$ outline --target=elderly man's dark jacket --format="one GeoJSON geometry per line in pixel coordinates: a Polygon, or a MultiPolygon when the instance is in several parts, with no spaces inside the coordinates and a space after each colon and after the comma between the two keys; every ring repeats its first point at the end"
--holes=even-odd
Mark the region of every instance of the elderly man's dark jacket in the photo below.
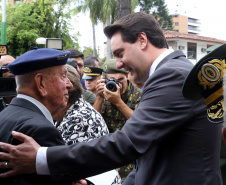
{"type": "Polygon", "coordinates": [[[136,164],[133,171],[122,185],[221,185],[222,183],[219,163],[221,134],[221,125],[212,123],[207,120],[206,108],[204,104],[203,100],[193,101],[184,98],[182,94],[182,86],[186,77],[193,66],[191,62],[186,59],[183,53],[179,51],[175,51],[163,59],[157,67],[153,75],[150,76],[145,85],[139,106],[133,113],[131,117],[126,123],[122,130],[102,137],[87,143],[81,143],[69,146],[60,146],[47,148],[47,158],[51,174],[54,179],[59,182],[66,181],[73,179],[79,179],[112,169],[129,163],[135,160],[136,164]]]}
{"type": "MultiPolygon", "coordinates": [[[[11,134],[12,131],[18,131],[23,133],[32,137],[42,146],[47,146],[63,145],[64,142],[59,132],[50,121],[48,121],[40,110],[32,103],[24,99],[20,98],[14,98],[11,102],[9,106],[3,110],[0,114],[0,141],[16,145],[20,144],[21,142],[13,138],[11,134]]],[[[5,178],[7,179],[1,178],[0,181],[0,185],[49,185],[54,184],[50,176],[39,176],[36,174],[31,174],[29,175],[18,175],[13,177],[5,178]]]]}

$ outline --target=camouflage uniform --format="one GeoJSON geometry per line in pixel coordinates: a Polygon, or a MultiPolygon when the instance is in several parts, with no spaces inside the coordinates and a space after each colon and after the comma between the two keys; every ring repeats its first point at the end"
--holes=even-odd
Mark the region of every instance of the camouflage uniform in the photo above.
{"type": "MultiPolygon", "coordinates": [[[[110,133],[111,133],[117,130],[121,130],[127,120],[123,113],[114,105],[104,99],[104,101],[102,107],[102,115],[108,127],[110,133]]],[[[132,85],[132,84],[129,80],[128,83],[128,87],[126,91],[121,97],[122,100],[128,105],[127,103],[131,103],[129,107],[133,110],[134,110],[138,107],[141,97],[142,90],[132,85]],[[131,90],[132,92],[132,87],[134,87],[134,90],[132,94],[131,90]],[[131,101],[128,100],[131,99],[131,101]]],[[[132,170],[133,168],[133,164],[129,164],[129,165],[119,168],[119,173],[123,182],[126,177],[132,170]]]]}
{"type": "Polygon", "coordinates": [[[91,104],[92,105],[93,105],[96,99],[96,95],[95,94],[88,90],[84,90],[82,95],[83,95],[84,100],[85,100],[91,104]]]}

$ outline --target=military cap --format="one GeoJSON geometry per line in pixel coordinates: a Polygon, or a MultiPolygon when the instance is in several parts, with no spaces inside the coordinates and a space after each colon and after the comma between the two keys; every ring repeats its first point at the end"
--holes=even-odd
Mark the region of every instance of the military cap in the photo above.
{"type": "Polygon", "coordinates": [[[95,67],[85,67],[83,71],[84,71],[83,77],[82,78],[86,80],[94,79],[95,78],[102,75],[103,69],[95,67]]]}
{"type": "Polygon", "coordinates": [[[204,102],[207,108],[208,119],[215,123],[219,123],[223,122],[224,111],[223,88],[223,82],[224,72],[226,68],[226,44],[223,44],[215,49],[214,49],[198,61],[196,65],[192,69],[188,75],[183,85],[182,93],[185,98],[193,100],[197,100],[203,98],[204,98],[204,102]]]}
{"type": "Polygon", "coordinates": [[[42,49],[37,49],[26,52],[17,58],[12,62],[8,65],[8,67],[11,73],[15,75],[19,75],[30,72],[55,66],[61,65],[65,65],[70,55],[70,51],[64,52],[59,50],[46,48],[40,48],[42,49]]]}
{"type": "Polygon", "coordinates": [[[106,73],[122,73],[127,74],[130,73],[123,68],[119,69],[116,67],[116,61],[115,59],[111,59],[107,61],[104,63],[103,71],[106,73]]]}

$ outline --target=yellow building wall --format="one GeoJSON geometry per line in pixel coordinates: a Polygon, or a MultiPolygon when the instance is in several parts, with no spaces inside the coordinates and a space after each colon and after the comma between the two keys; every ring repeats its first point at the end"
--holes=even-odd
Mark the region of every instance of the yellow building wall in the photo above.
{"type": "Polygon", "coordinates": [[[177,16],[179,17],[173,17],[174,29],[174,30],[178,30],[178,32],[183,33],[188,33],[188,18],[187,16],[179,15],[177,16]],[[179,24],[177,27],[175,24],[177,21],[179,24]]]}

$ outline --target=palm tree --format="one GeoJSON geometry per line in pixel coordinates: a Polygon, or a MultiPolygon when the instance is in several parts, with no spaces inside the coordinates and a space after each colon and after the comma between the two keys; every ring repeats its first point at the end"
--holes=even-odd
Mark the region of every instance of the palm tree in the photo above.
{"type": "MultiPolygon", "coordinates": [[[[94,56],[96,56],[96,48],[95,29],[95,25],[96,25],[100,22],[102,22],[104,26],[111,24],[116,21],[117,17],[117,2],[119,6],[120,0],[118,0],[119,2],[118,2],[115,0],[82,0],[78,2],[80,4],[77,8],[79,13],[80,12],[84,12],[89,11],[92,24],[93,32],[93,46],[94,56]]],[[[110,46],[110,42],[111,41],[107,40],[107,57],[108,59],[112,58],[112,56],[110,46]]],[[[136,9],[135,8],[138,4],[138,0],[132,0],[132,9],[136,9]]],[[[129,5],[131,4],[131,0],[127,0],[129,3],[130,1],[129,5]]],[[[131,7],[130,10],[131,12],[131,7]]]]}
{"type": "Polygon", "coordinates": [[[102,5],[104,1],[105,0],[84,0],[79,2],[80,5],[77,8],[78,12],[84,12],[89,11],[91,21],[92,25],[93,33],[93,56],[97,57],[96,56],[96,46],[95,29],[95,25],[97,25],[99,18],[101,14],[102,5]]]}

